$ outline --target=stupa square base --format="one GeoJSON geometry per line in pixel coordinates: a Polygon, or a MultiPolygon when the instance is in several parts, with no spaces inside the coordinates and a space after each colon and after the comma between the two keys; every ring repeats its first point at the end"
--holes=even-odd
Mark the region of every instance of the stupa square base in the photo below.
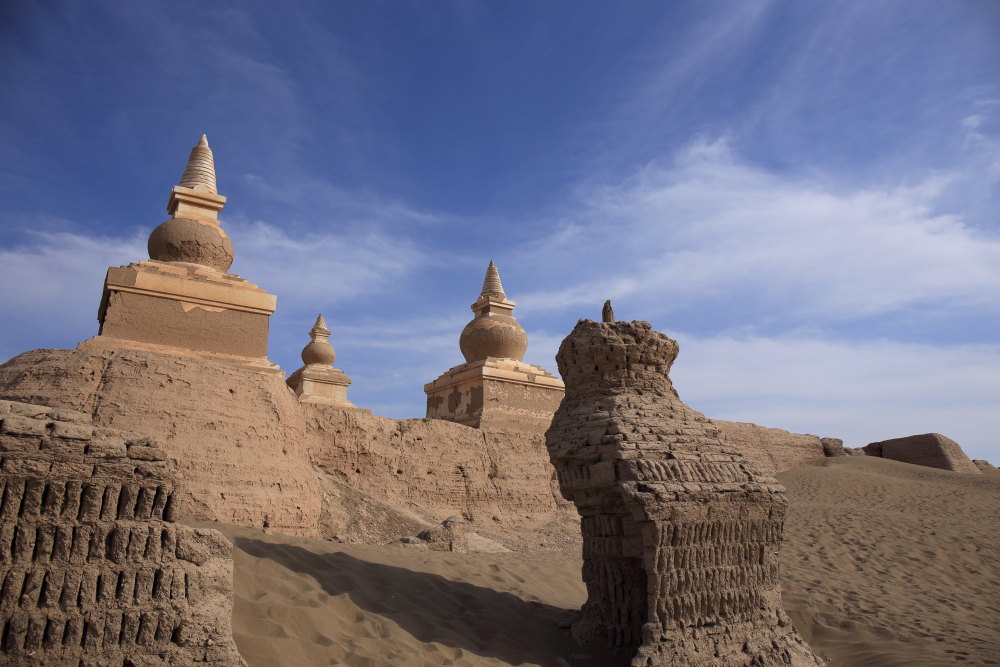
{"type": "Polygon", "coordinates": [[[186,349],[194,351],[266,360],[269,323],[269,317],[276,305],[276,298],[238,276],[200,266],[150,260],[125,266],[109,268],[99,314],[100,328],[99,337],[186,349]]]}
{"type": "Polygon", "coordinates": [[[451,368],[434,381],[425,385],[424,389],[427,396],[427,417],[450,421],[478,428],[509,428],[546,429],[564,394],[563,381],[538,366],[513,359],[488,357],[487,359],[467,363],[451,368]]]}

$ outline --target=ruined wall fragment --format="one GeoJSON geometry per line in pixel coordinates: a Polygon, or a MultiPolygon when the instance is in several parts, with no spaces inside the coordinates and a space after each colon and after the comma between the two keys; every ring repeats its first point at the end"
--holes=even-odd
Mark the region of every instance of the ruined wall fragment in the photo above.
{"type": "Polygon", "coordinates": [[[980,459],[976,459],[971,462],[982,472],[997,472],[997,467],[993,466],[989,461],[980,459]]]}
{"type": "Polygon", "coordinates": [[[767,427],[751,423],[735,422],[713,419],[713,423],[717,426],[725,440],[740,451],[760,472],[772,476],[784,471],[803,466],[821,464],[828,455],[822,439],[815,435],[795,433],[777,428],[767,427]]]}
{"type": "Polygon", "coordinates": [[[880,457],[908,463],[957,472],[977,474],[982,471],[973,463],[956,442],[940,434],[934,433],[927,433],[882,441],[868,444],[862,449],[866,455],[880,457]]]}
{"type": "Polygon", "coordinates": [[[0,365],[0,399],[61,407],[91,413],[95,426],[121,429],[154,438],[176,462],[178,478],[184,481],[174,500],[181,515],[259,528],[266,526],[285,534],[317,537],[322,492],[305,447],[305,429],[301,408],[281,376],[262,373],[231,363],[137,350],[103,350],[91,347],[73,350],[32,350],[0,365]]]}
{"type": "Polygon", "coordinates": [[[583,319],[562,343],[557,359],[567,392],[547,434],[547,447],[564,496],[574,502],[580,514],[584,545],[584,578],[589,594],[573,633],[581,641],[606,641],[619,648],[634,666],[675,665],[815,665],[820,663],[796,633],[781,606],[777,559],[786,504],[783,487],[759,471],[720,436],[719,426],[681,402],[667,375],[679,348],[676,343],[644,322],[595,322],[583,319]]]}
{"type": "Polygon", "coordinates": [[[232,639],[230,621],[232,609],[232,564],[229,544],[220,533],[173,523],[176,477],[173,465],[154,441],[94,426],[87,414],[10,401],[0,401],[0,627],[0,664],[187,664],[199,662],[221,665],[243,665],[232,639]]]}

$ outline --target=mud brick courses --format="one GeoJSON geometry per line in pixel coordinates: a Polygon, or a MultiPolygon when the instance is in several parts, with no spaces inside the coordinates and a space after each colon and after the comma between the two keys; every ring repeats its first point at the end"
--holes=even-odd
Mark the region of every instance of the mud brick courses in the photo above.
{"type": "Polygon", "coordinates": [[[762,475],[741,453],[722,438],[717,425],[681,402],[667,375],[679,349],[676,342],[642,322],[595,322],[582,319],[560,347],[557,359],[567,392],[548,432],[546,444],[564,496],[575,504],[581,516],[587,601],[572,632],[579,641],[607,641],[621,649],[635,667],[667,665],[815,665],[820,664],[795,631],[781,606],[777,559],[786,505],[783,488],[773,478],[762,475]]]}
{"type": "Polygon", "coordinates": [[[96,665],[209,663],[223,665],[243,665],[231,637],[232,564],[229,543],[216,531],[196,529],[173,523],[174,466],[153,440],[136,438],[125,432],[93,427],[89,414],[10,401],[0,402],[0,664],[63,664],[96,665]]]}

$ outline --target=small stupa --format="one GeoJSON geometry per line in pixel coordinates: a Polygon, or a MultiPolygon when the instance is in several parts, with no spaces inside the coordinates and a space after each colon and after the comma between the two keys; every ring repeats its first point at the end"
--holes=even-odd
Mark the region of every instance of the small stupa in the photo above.
{"type": "Polygon", "coordinates": [[[467,362],[452,368],[424,387],[427,398],[427,417],[451,421],[475,427],[546,427],[563,396],[563,382],[543,368],[523,361],[528,342],[524,329],[511,314],[516,304],[507,298],[495,263],[491,260],[488,266],[481,293],[471,308],[475,315],[460,334],[460,348],[467,362]]]}
{"type": "Polygon", "coordinates": [[[213,154],[203,134],[191,153],[178,185],[172,188],[167,206],[171,218],[154,229],[148,240],[149,260],[108,269],[98,316],[100,327],[98,336],[82,343],[81,347],[128,347],[182,355],[224,359],[271,372],[281,371],[267,359],[269,318],[276,308],[276,297],[234,274],[227,273],[234,260],[233,244],[217,219],[226,202],[226,197],[218,194],[213,154]]]}
{"type": "Polygon", "coordinates": [[[347,399],[348,387],[352,380],[342,371],[332,367],[336,359],[336,353],[329,341],[331,333],[327,326],[322,314],[320,314],[309,332],[310,342],[302,349],[301,358],[305,365],[297,370],[288,378],[287,383],[302,403],[324,404],[350,408],[357,407],[347,399]]]}

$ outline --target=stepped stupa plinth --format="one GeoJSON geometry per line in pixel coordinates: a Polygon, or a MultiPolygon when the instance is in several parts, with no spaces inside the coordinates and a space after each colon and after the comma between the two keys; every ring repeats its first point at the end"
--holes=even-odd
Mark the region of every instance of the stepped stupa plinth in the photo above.
{"type": "Polygon", "coordinates": [[[543,368],[523,361],[527,346],[527,334],[511,313],[516,304],[506,297],[496,265],[490,260],[480,296],[471,307],[475,316],[460,334],[460,346],[467,363],[452,368],[424,387],[427,398],[427,417],[451,421],[475,427],[506,428],[545,428],[563,397],[563,382],[543,368]]]}
{"type": "Polygon", "coordinates": [[[327,326],[322,314],[320,314],[309,332],[310,342],[302,349],[301,356],[304,366],[298,369],[288,378],[287,383],[302,403],[324,404],[347,408],[358,409],[347,397],[348,389],[352,379],[341,370],[333,367],[336,357],[336,353],[329,341],[331,333],[327,326]]]}
{"type": "Polygon", "coordinates": [[[219,223],[218,216],[227,198],[217,193],[214,156],[204,134],[191,152],[179,185],[172,188],[166,209],[172,217],[154,229],[148,240],[149,260],[108,269],[98,315],[100,334],[80,345],[84,347],[127,347],[182,355],[226,359],[263,370],[279,372],[276,366],[267,360],[269,318],[276,306],[276,297],[234,274],[227,273],[234,259],[233,244],[219,223]]]}

